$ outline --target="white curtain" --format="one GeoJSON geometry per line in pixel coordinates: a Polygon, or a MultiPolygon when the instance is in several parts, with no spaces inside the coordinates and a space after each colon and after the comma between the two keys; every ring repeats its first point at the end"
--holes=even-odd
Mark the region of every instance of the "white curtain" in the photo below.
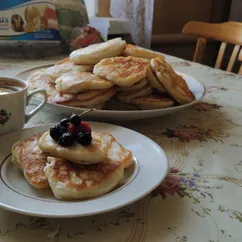
{"type": "Polygon", "coordinates": [[[129,33],[130,33],[135,44],[143,47],[150,48],[151,44],[152,28],[153,22],[154,4],[154,0],[111,0],[111,5],[110,12],[113,17],[124,19],[128,19],[129,20],[125,27],[129,33]]]}

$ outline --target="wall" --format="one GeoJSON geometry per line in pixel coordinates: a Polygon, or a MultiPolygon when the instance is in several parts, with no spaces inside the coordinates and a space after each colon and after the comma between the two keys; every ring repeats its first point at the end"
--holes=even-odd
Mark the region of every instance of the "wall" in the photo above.
{"type": "MultiPolygon", "coordinates": [[[[180,57],[185,59],[192,60],[196,44],[196,39],[186,36],[181,33],[184,26],[187,22],[192,20],[208,22],[220,22],[227,21],[229,14],[230,4],[231,0],[180,0],[182,1],[174,0],[155,0],[155,7],[153,31],[153,40],[152,49],[180,57]]],[[[211,41],[207,46],[204,61],[203,63],[212,66],[214,66],[219,47],[219,43],[211,41]]]]}
{"type": "MultiPolygon", "coordinates": [[[[153,31],[153,40],[152,49],[183,58],[185,59],[192,60],[196,44],[196,39],[185,36],[181,34],[183,26],[189,21],[193,20],[209,22],[220,22],[227,21],[229,15],[231,0],[155,0],[155,7],[153,31]]],[[[210,42],[207,47],[205,58],[205,64],[212,66],[214,65],[219,46],[219,43],[210,42]]],[[[97,10],[98,16],[110,16],[109,12],[110,0],[98,0],[99,4],[97,10]]],[[[241,2],[242,0],[236,0],[241,2]]]]}

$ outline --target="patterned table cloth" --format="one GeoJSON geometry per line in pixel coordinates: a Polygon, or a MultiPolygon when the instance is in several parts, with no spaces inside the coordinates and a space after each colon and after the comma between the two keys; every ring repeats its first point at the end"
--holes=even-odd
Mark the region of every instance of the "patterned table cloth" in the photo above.
{"type": "MultiPolygon", "coordinates": [[[[67,219],[46,219],[15,214],[4,210],[0,210],[0,242],[41,242],[45,241],[74,242],[80,241],[91,242],[97,241],[104,242],[114,241],[119,242],[213,242],[242,242],[242,112],[241,98],[242,88],[242,77],[235,74],[225,72],[169,56],[165,56],[175,69],[197,78],[207,86],[207,94],[204,100],[199,104],[181,112],[153,119],[128,122],[119,122],[115,124],[130,128],[147,136],[159,144],[165,151],[169,159],[170,171],[166,179],[156,190],[136,203],[112,212],[100,215],[83,218],[67,219]]],[[[19,60],[6,60],[0,59],[0,76],[10,76],[21,70],[42,64],[54,63],[55,59],[37,61],[19,60]]],[[[25,126],[28,126],[58,121],[64,116],[47,107],[40,112],[25,126]]]]}

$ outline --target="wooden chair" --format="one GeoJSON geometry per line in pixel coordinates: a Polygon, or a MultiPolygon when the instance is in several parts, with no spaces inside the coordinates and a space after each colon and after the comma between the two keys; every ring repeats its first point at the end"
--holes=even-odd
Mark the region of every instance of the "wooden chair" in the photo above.
{"type": "MultiPolygon", "coordinates": [[[[239,57],[238,58],[241,63],[242,61],[242,48],[239,54],[239,57]]],[[[240,66],[239,74],[242,75],[242,62],[241,64],[241,68],[240,66]]]]}
{"type": "MultiPolygon", "coordinates": [[[[222,42],[220,48],[216,61],[215,68],[221,68],[222,63],[227,45],[227,44],[231,44],[235,45],[226,70],[227,71],[232,72],[237,57],[239,52],[242,45],[242,23],[236,22],[226,22],[217,24],[193,21],[186,23],[181,33],[188,35],[198,37],[195,53],[193,59],[193,61],[197,62],[202,63],[204,55],[207,39],[211,39],[216,40],[222,42]]],[[[240,52],[240,58],[242,61],[242,52],[240,52]]],[[[242,68],[241,66],[240,72],[242,72],[242,68]]]]}

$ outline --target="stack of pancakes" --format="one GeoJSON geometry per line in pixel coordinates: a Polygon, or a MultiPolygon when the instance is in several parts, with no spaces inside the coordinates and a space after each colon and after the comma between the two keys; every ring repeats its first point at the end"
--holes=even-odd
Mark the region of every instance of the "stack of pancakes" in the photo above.
{"type": "Polygon", "coordinates": [[[69,57],[49,68],[35,72],[29,76],[28,81],[33,88],[46,86],[49,97],[49,102],[66,106],[102,109],[108,103],[115,98],[118,102],[140,109],[157,109],[170,107],[176,105],[181,105],[192,102],[195,98],[184,79],[176,73],[161,54],[132,45],[128,44],[120,38],[118,38],[99,44],[95,44],[72,52],[69,57]],[[37,84],[41,81],[41,85],[37,84]]]}
{"type": "Polygon", "coordinates": [[[117,87],[117,93],[116,98],[120,101],[126,104],[130,104],[132,100],[138,97],[148,95],[152,93],[152,89],[148,82],[147,77],[146,79],[147,73],[147,62],[140,58],[138,58],[131,56],[127,57],[119,57],[107,58],[99,62],[94,68],[93,72],[97,75],[106,79],[114,83],[117,87]]]}
{"type": "Polygon", "coordinates": [[[133,164],[133,156],[131,152],[123,147],[111,134],[105,133],[100,133],[92,131],[93,142],[87,147],[76,143],[70,147],[65,147],[61,146],[50,137],[49,132],[42,134],[38,134],[27,138],[14,144],[12,148],[12,162],[22,170],[26,179],[34,188],[41,189],[51,189],[54,195],[58,199],[63,200],[84,199],[96,197],[108,193],[122,182],[124,174],[124,170],[133,164]]]}

